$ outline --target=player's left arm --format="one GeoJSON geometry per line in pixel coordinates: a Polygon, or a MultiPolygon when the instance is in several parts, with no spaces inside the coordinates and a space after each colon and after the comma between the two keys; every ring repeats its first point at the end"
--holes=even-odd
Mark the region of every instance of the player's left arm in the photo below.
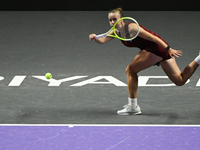
{"type": "MultiPolygon", "coordinates": [[[[146,31],[142,28],[140,28],[140,32],[138,36],[147,40],[154,42],[165,49],[166,48],[169,46],[162,40],[158,37],[146,31]]],[[[172,58],[173,56],[177,57],[182,56],[182,52],[181,50],[177,50],[170,48],[169,48],[168,52],[172,58]]]]}

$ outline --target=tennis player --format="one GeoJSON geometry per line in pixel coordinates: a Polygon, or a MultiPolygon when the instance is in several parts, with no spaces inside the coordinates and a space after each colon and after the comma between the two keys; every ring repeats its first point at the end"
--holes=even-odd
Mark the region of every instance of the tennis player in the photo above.
{"type": "MultiPolygon", "coordinates": [[[[154,65],[161,65],[162,68],[171,81],[178,86],[183,86],[186,82],[192,75],[200,64],[200,54],[185,68],[183,72],[181,72],[176,62],[175,57],[179,57],[182,56],[182,51],[171,48],[168,43],[155,33],[151,31],[140,25],[140,32],[138,36],[134,40],[130,41],[122,41],[123,44],[128,47],[136,47],[140,49],[140,51],[126,68],[127,82],[129,96],[128,99],[128,104],[124,106],[122,110],[117,111],[117,115],[123,115],[140,114],[142,113],[137,101],[138,78],[137,73],[154,65]]],[[[110,10],[108,14],[108,19],[111,27],[121,18],[123,17],[123,12],[121,8],[110,10]]],[[[98,43],[101,44],[105,43],[113,39],[113,37],[108,37],[108,36],[96,39],[96,34],[90,34],[89,39],[98,43]]]]}

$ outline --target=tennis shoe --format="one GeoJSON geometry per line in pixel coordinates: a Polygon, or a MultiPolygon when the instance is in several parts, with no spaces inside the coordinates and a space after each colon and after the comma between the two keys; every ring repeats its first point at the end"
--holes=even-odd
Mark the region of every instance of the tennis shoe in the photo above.
{"type": "Polygon", "coordinates": [[[117,114],[120,115],[131,115],[136,114],[137,115],[142,113],[140,108],[139,105],[135,106],[135,107],[130,105],[126,105],[124,109],[117,111],[117,114]]]}
{"type": "Polygon", "coordinates": [[[129,105],[127,104],[126,104],[122,107],[125,108],[129,105]]]}

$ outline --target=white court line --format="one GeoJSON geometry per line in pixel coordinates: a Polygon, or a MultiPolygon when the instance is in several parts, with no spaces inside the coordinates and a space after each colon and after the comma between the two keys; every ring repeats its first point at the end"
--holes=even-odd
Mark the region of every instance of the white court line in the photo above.
{"type": "Polygon", "coordinates": [[[107,124],[0,124],[0,126],[34,126],[32,127],[37,126],[53,126],[51,127],[56,126],[67,126],[72,128],[73,127],[102,127],[100,126],[105,127],[105,126],[110,127],[200,127],[200,125],[183,125],[185,124],[177,125],[173,125],[169,124],[164,125],[154,124],[155,125],[149,124],[145,124],[147,125],[141,124],[136,124],[138,125],[132,124],[119,124],[115,125],[107,124]]]}

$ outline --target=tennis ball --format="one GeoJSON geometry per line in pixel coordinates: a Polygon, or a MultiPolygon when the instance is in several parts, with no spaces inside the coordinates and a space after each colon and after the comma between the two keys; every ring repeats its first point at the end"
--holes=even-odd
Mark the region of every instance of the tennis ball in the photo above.
{"type": "Polygon", "coordinates": [[[50,73],[46,73],[45,76],[47,79],[51,79],[52,78],[52,74],[50,73]]]}

